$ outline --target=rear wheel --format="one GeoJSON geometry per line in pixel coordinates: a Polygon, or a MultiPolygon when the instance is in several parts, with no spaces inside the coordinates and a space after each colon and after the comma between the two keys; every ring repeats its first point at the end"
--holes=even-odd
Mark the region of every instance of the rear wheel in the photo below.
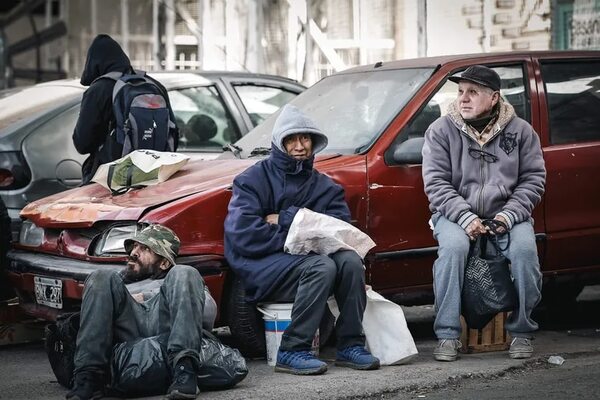
{"type": "MultiPolygon", "coordinates": [[[[266,353],[266,347],[264,325],[262,314],[257,310],[255,304],[245,302],[245,293],[243,284],[239,278],[232,274],[232,277],[226,309],[228,322],[234,344],[246,358],[254,358],[265,357],[266,353]]],[[[326,311],[320,325],[319,331],[321,348],[326,343],[333,334],[335,319],[327,307],[326,311]]]]}

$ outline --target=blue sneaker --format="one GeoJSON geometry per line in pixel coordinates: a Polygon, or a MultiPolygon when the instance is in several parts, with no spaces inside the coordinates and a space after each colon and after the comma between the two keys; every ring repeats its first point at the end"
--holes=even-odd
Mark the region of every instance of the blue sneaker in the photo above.
{"type": "Polygon", "coordinates": [[[279,350],[277,356],[277,362],[275,368],[275,372],[283,372],[298,375],[316,375],[321,374],[327,371],[327,364],[324,362],[318,359],[309,351],[285,351],[279,350]]]}
{"type": "Polygon", "coordinates": [[[359,370],[374,370],[380,368],[380,363],[379,359],[375,357],[362,346],[357,345],[355,346],[351,346],[337,351],[337,355],[335,364],[339,366],[347,367],[359,370]]]}

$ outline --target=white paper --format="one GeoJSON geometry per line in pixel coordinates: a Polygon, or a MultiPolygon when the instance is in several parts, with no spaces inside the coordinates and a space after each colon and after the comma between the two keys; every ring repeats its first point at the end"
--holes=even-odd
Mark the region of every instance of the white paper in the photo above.
{"type": "Polygon", "coordinates": [[[289,229],[284,247],[284,251],[292,254],[305,255],[311,252],[326,255],[334,253],[340,250],[353,250],[363,259],[370,249],[376,245],[374,241],[366,234],[352,225],[336,218],[303,208],[298,211],[289,229]]]}

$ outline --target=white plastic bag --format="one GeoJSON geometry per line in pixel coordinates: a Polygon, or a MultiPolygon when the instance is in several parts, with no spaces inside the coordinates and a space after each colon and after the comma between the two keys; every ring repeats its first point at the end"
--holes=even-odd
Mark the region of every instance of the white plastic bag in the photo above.
{"type": "MultiPolygon", "coordinates": [[[[415,357],[418,353],[417,349],[412,336],[407,326],[402,308],[398,305],[386,299],[369,287],[366,293],[367,297],[367,303],[363,318],[362,326],[366,339],[366,347],[372,354],[380,360],[381,365],[395,365],[407,363],[415,357]]],[[[329,307],[333,315],[337,318],[339,314],[338,306],[334,298],[330,297],[328,300],[329,307]]]]}
{"type": "Polygon", "coordinates": [[[136,150],[119,159],[112,162],[100,165],[92,180],[112,191],[117,191],[121,189],[133,186],[145,186],[157,184],[165,181],[188,162],[190,157],[182,153],[166,152],[161,152],[153,150],[136,150]]]}
{"type": "Polygon", "coordinates": [[[350,224],[333,217],[302,208],[296,214],[288,232],[284,246],[284,251],[292,254],[305,255],[311,252],[325,255],[334,253],[340,250],[353,250],[363,259],[369,250],[375,246],[375,242],[366,234],[350,224]]]}
{"type": "Polygon", "coordinates": [[[367,304],[363,318],[363,328],[367,343],[367,347],[372,354],[380,359],[381,365],[392,365],[406,363],[416,356],[418,352],[412,336],[407,326],[402,307],[386,299],[382,296],[369,288],[367,291],[367,304]]]}

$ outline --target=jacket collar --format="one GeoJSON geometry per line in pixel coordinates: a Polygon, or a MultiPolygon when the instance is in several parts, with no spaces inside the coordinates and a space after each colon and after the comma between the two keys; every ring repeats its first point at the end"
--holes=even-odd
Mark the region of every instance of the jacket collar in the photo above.
{"type": "MultiPolygon", "coordinates": [[[[506,102],[500,97],[498,105],[498,115],[492,131],[492,137],[501,131],[512,119],[516,114],[512,105],[506,102]]],[[[467,124],[460,114],[458,107],[457,101],[452,102],[448,108],[448,115],[456,127],[464,133],[468,134],[467,124]]]]}
{"type": "Polygon", "coordinates": [[[275,144],[272,144],[272,149],[269,158],[274,165],[279,169],[288,174],[298,174],[303,171],[312,172],[313,168],[314,158],[314,154],[309,158],[305,160],[301,161],[297,160],[290,156],[286,153],[282,152],[275,144]]]}

